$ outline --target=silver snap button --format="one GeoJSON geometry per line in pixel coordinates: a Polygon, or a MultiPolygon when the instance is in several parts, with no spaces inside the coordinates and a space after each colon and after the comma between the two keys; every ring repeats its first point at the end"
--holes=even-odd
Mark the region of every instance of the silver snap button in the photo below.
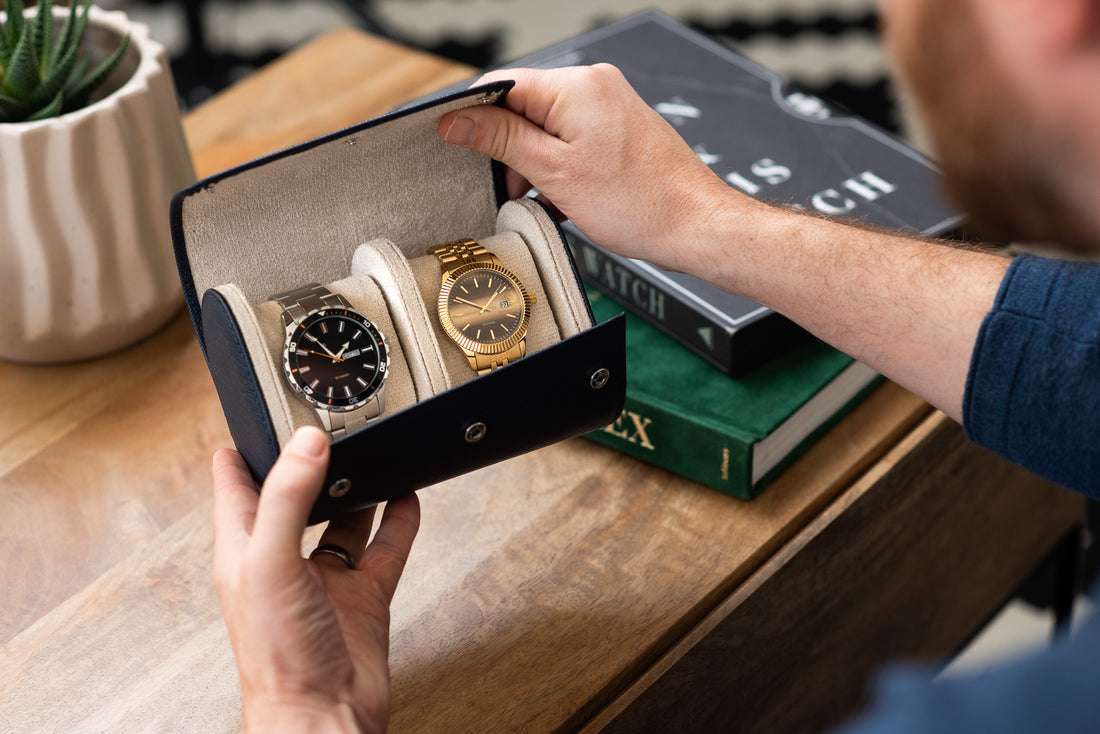
{"type": "Polygon", "coordinates": [[[487,428],[485,424],[481,422],[475,422],[467,427],[465,434],[465,440],[470,443],[475,443],[483,439],[487,432],[487,428]]]}
{"type": "Polygon", "coordinates": [[[350,491],[352,484],[350,480],[346,478],[341,478],[331,485],[328,490],[328,494],[332,497],[337,498],[345,496],[350,491]]]}
{"type": "Polygon", "coordinates": [[[608,369],[604,368],[600,368],[591,375],[590,380],[590,386],[594,389],[601,389],[607,384],[610,378],[610,373],[608,369]]]}

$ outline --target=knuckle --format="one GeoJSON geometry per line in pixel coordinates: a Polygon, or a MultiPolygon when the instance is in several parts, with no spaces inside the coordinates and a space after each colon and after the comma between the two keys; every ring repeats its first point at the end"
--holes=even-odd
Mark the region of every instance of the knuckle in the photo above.
{"type": "Polygon", "coordinates": [[[606,87],[619,85],[626,80],[619,68],[607,62],[600,62],[588,68],[591,80],[602,87],[606,87]]]}
{"type": "Polygon", "coordinates": [[[485,131],[485,137],[482,145],[478,147],[485,151],[491,158],[507,162],[511,151],[514,138],[513,122],[506,117],[501,124],[487,125],[485,131]]]}

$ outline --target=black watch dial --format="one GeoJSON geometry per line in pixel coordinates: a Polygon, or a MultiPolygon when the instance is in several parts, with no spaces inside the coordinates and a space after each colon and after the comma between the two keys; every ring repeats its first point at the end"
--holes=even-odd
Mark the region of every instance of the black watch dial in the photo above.
{"type": "Polygon", "coordinates": [[[289,337],[285,365],[289,379],[312,403],[334,410],[353,409],[376,393],[385,379],[388,361],[385,342],[374,324],[357,312],[343,309],[325,309],[312,314],[296,327],[289,337]]]}
{"type": "Polygon", "coordinates": [[[447,298],[447,309],[453,326],[462,336],[481,344],[496,344],[507,340],[518,330],[523,321],[525,302],[516,283],[506,275],[496,270],[478,268],[462,273],[453,283],[447,298]]]}

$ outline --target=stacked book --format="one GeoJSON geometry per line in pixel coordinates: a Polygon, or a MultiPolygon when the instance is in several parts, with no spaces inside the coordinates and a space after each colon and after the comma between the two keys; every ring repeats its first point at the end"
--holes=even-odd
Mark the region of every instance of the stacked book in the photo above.
{"type": "MultiPolygon", "coordinates": [[[[878,376],[869,368],[819,342],[775,312],[680,273],[674,273],[606,251],[566,223],[566,232],[598,321],[627,309],[627,404],[619,420],[590,438],[738,497],[751,499],[784,467],[873,387],[878,376]]],[[[603,62],[617,65],[641,96],[674,126],[702,159],[732,186],[760,199],[887,228],[936,235],[950,234],[960,222],[938,194],[938,171],[927,158],[874,126],[792,88],[766,69],[656,11],[647,11],[519,60],[508,66],[546,68],[603,62]]]]}

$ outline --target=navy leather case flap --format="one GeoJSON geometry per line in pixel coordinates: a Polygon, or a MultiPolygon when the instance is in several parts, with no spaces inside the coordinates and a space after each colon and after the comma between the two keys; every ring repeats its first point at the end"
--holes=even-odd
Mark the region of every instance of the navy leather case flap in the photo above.
{"type": "MultiPolygon", "coordinates": [[[[225,297],[212,288],[232,282],[254,299],[301,284],[304,271],[312,281],[327,283],[345,274],[353,249],[371,236],[387,236],[410,255],[424,253],[423,243],[492,233],[497,207],[504,202],[503,172],[498,163],[457,148],[435,170],[420,170],[403,158],[403,151],[372,148],[372,130],[410,124],[443,110],[502,100],[512,82],[501,82],[450,95],[353,126],[210,177],[178,193],[172,201],[171,219],[174,248],[187,304],[236,445],[255,477],[262,482],[281,449],[241,329],[225,297]],[[416,176],[442,175],[446,179],[425,184],[432,196],[415,197],[415,185],[399,190],[349,191],[341,182],[341,169],[361,149],[371,154],[351,165],[380,165],[416,176]],[[244,220],[261,223],[262,233],[233,231],[244,220]]],[[[333,443],[326,488],[339,484],[340,491],[322,491],[310,521],[314,523],[388,499],[603,426],[619,416],[625,396],[624,318],[618,316],[492,372],[388,415],[333,443]],[[485,426],[483,439],[467,441],[469,426],[479,423],[485,426]],[[606,382],[592,377],[606,369],[606,382]]],[[[573,268],[577,290],[582,282],[573,268]]]]}

